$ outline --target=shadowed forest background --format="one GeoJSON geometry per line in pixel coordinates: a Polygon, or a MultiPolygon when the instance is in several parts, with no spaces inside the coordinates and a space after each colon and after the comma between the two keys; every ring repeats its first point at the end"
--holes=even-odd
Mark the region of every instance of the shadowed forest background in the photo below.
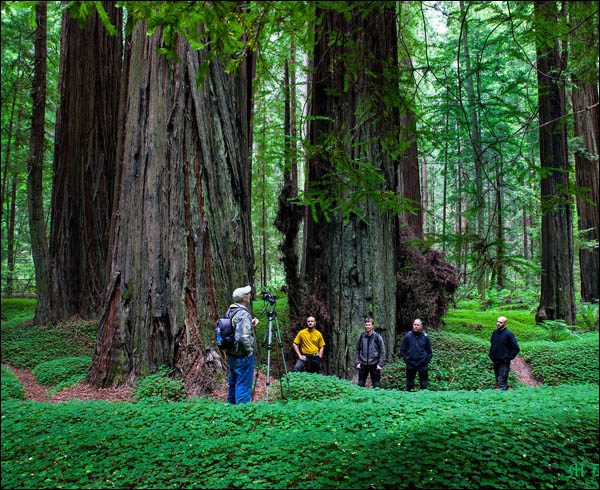
{"type": "Polygon", "coordinates": [[[480,2],[476,1],[362,2],[41,2],[2,2],[1,223],[2,271],[2,487],[212,487],[219,488],[506,487],[595,488],[598,483],[598,171],[598,4],[594,2],[480,2]],[[267,319],[259,315],[261,290],[276,295],[286,360],[293,363],[292,339],[312,314],[327,344],[320,374],[294,374],[272,403],[233,407],[213,402],[227,377],[227,363],[215,342],[213,324],[229,306],[233,289],[252,284],[261,341],[267,319]],[[396,352],[416,317],[422,319],[433,345],[431,392],[404,393],[404,368],[396,352]],[[505,315],[522,348],[520,363],[532,372],[512,372],[510,393],[495,393],[487,349],[497,316],[505,315]],[[380,391],[355,387],[354,345],[367,317],[372,317],[389,353],[380,391]],[[131,400],[52,403],[25,401],[24,372],[52,396],[75,386],[93,391],[131,389],[131,400]],[[244,447],[247,463],[214,464],[226,451],[244,447]],[[408,461],[406,452],[431,455],[427,465],[408,461]],[[314,472],[302,470],[302,458],[319,456],[314,472]],[[267,468],[263,463],[274,459],[281,465],[267,468]]]}

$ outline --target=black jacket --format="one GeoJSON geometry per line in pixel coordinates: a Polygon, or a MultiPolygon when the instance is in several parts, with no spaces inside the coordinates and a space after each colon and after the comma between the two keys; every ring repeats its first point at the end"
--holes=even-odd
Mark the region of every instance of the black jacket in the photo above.
{"type": "Polygon", "coordinates": [[[490,359],[495,362],[506,361],[511,361],[516,357],[520,350],[514,334],[505,327],[501,329],[495,329],[491,337],[491,344],[489,352],[490,359]]]}
{"type": "Polygon", "coordinates": [[[416,333],[413,331],[409,331],[403,338],[400,351],[402,357],[408,368],[422,369],[426,368],[432,357],[431,341],[428,335],[422,332],[416,333]]]}

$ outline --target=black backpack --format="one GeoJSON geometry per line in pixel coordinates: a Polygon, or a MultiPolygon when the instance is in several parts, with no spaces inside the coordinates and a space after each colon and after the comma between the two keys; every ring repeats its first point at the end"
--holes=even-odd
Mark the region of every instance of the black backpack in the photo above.
{"type": "Polygon", "coordinates": [[[223,349],[231,348],[235,346],[235,326],[232,320],[236,313],[241,309],[247,309],[242,306],[230,308],[226,312],[225,316],[218,319],[214,326],[215,330],[216,342],[219,347],[223,349]]]}

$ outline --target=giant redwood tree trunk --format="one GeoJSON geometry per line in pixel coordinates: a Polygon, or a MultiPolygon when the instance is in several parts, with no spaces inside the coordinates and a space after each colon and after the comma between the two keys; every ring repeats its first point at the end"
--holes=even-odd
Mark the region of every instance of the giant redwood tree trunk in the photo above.
{"type": "MultiPolygon", "coordinates": [[[[399,112],[395,105],[398,101],[395,11],[379,4],[366,10],[352,9],[349,20],[337,11],[320,12],[323,16],[314,52],[314,69],[312,99],[312,117],[309,139],[316,149],[309,162],[308,177],[308,190],[323,197],[334,196],[333,206],[352,200],[353,193],[360,191],[361,182],[352,179],[353,174],[361,172],[359,163],[371,166],[382,178],[377,190],[394,192],[396,163],[389,148],[394,148],[398,141],[399,112]]],[[[396,219],[391,211],[382,210],[372,199],[367,198],[358,203],[359,211],[351,213],[346,217],[316,205],[313,213],[309,212],[306,227],[305,281],[308,287],[306,313],[316,316],[327,345],[324,358],[326,372],[348,378],[354,374],[353,358],[356,339],[364,327],[364,317],[374,317],[375,328],[383,337],[389,352],[394,348],[396,307],[394,265],[395,257],[396,219]]]]}
{"type": "Polygon", "coordinates": [[[67,9],[63,14],[60,91],[61,103],[57,118],[54,161],[51,234],[50,238],[51,276],[55,286],[52,290],[51,301],[52,315],[56,321],[76,314],[88,318],[100,313],[104,296],[109,237],[109,225],[113,210],[113,197],[118,131],[119,87],[122,53],[122,13],[113,2],[102,2],[110,20],[117,30],[117,35],[110,35],[95,12],[89,16],[83,29],[79,27],[79,20],[72,17],[67,9]]]}
{"type": "Polygon", "coordinates": [[[196,77],[204,52],[195,51],[181,38],[177,40],[178,61],[174,63],[156,53],[163,43],[161,30],[148,37],[144,23],[135,26],[132,36],[125,131],[120,173],[120,185],[110,283],[88,380],[97,385],[108,385],[132,380],[163,365],[174,368],[198,389],[211,389],[223,368],[223,360],[211,342],[213,321],[230,303],[232,289],[253,282],[253,257],[249,200],[250,74],[251,62],[245,60],[238,71],[227,75],[218,60],[211,63],[204,86],[196,84],[196,77]]]}
{"type": "MultiPolygon", "coordinates": [[[[576,186],[579,188],[576,200],[579,221],[578,227],[585,240],[597,243],[600,237],[599,226],[600,222],[599,209],[599,168],[598,164],[600,131],[598,101],[598,74],[595,62],[589,69],[573,74],[573,85],[572,96],[574,115],[574,134],[580,139],[583,149],[575,151],[576,186]]],[[[588,18],[583,27],[572,33],[570,41],[572,56],[579,56],[583,53],[595,53],[597,58],[597,43],[593,41],[597,33],[597,28],[589,14],[593,6],[591,1],[569,3],[573,23],[578,26],[583,18],[588,18]]],[[[583,301],[591,302],[599,299],[599,251],[597,247],[580,247],[579,254],[581,289],[581,297],[583,301]]]]}
{"type": "Polygon", "coordinates": [[[542,271],[540,304],[536,314],[536,321],[560,319],[575,325],[574,281],[573,272],[572,200],[569,193],[569,165],[567,153],[566,127],[562,118],[565,114],[565,106],[564,73],[561,69],[561,62],[557,40],[549,46],[544,39],[552,39],[551,31],[556,22],[556,6],[554,2],[538,1],[534,3],[536,26],[539,112],[540,132],[540,159],[542,169],[547,171],[546,175],[541,181],[541,194],[542,216],[541,241],[542,271]]]}
{"type": "MultiPolygon", "coordinates": [[[[581,138],[585,151],[575,151],[576,185],[580,190],[577,195],[577,207],[579,220],[578,227],[580,231],[585,231],[583,235],[585,240],[598,242],[600,237],[599,226],[600,222],[599,205],[598,140],[600,136],[597,83],[586,83],[576,79],[573,91],[573,106],[575,114],[575,135],[581,138]]],[[[581,296],[583,301],[591,302],[599,299],[599,253],[597,245],[595,248],[581,247],[579,251],[579,256],[581,276],[581,296]]]]}

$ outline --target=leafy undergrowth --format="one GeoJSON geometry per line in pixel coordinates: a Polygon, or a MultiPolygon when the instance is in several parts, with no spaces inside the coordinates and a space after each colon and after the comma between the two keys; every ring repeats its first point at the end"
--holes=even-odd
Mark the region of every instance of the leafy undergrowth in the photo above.
{"type": "Polygon", "coordinates": [[[588,333],[567,342],[554,343],[550,342],[526,342],[521,345],[522,349],[521,354],[532,367],[532,375],[546,384],[550,385],[591,383],[599,384],[599,338],[598,333],[588,333]]]}
{"type": "MultiPolygon", "coordinates": [[[[473,390],[489,388],[494,388],[496,384],[493,369],[493,365],[488,356],[489,342],[471,335],[450,333],[435,331],[427,333],[431,338],[433,357],[429,365],[429,389],[434,391],[441,390],[473,390]]],[[[382,373],[381,387],[404,390],[406,383],[406,367],[403,361],[388,363],[382,373]]],[[[509,377],[509,384],[514,388],[519,386],[515,373],[511,370],[509,377]]],[[[415,383],[415,388],[419,385],[417,376],[415,383]]]]}
{"type": "Polygon", "coordinates": [[[60,358],[38,364],[32,371],[36,378],[37,382],[44,385],[53,386],[63,382],[67,381],[74,376],[79,376],[86,374],[92,358],[83,356],[84,357],[72,357],[60,358]]]}
{"type": "Polygon", "coordinates": [[[170,371],[162,365],[156,373],[145,376],[139,379],[134,387],[133,396],[134,400],[138,401],[142,400],[148,402],[152,401],[156,402],[169,401],[184,401],[186,398],[186,392],[185,387],[182,381],[168,377],[170,371]]]}
{"type": "Polygon", "coordinates": [[[2,402],[11,399],[20,400],[25,397],[25,392],[23,387],[20,383],[16,375],[9,369],[3,366],[1,368],[1,398],[2,402]]]}
{"type": "Polygon", "coordinates": [[[519,310],[510,311],[489,309],[485,311],[478,311],[467,309],[455,309],[448,312],[444,319],[443,331],[457,333],[467,334],[480,338],[489,342],[492,333],[496,326],[496,319],[501,316],[506,316],[508,321],[507,327],[515,336],[519,342],[538,340],[551,340],[551,332],[535,324],[535,319],[534,314],[527,311],[519,310]]]}
{"type": "Polygon", "coordinates": [[[10,325],[17,325],[34,317],[37,301],[36,299],[28,298],[1,298],[1,318],[2,322],[10,322],[10,325]]]}
{"type": "Polygon", "coordinates": [[[253,403],[238,407],[202,398],[192,402],[119,404],[74,401],[60,404],[9,401],[2,404],[2,488],[175,488],[188,487],[219,488],[477,488],[597,488],[598,482],[591,470],[598,462],[598,386],[547,387],[501,392],[495,390],[409,393],[384,390],[365,390],[348,383],[343,400],[305,398],[284,403],[253,403]],[[589,468],[583,475],[573,471],[573,464],[589,468]]]}
{"type": "MultiPolygon", "coordinates": [[[[2,361],[23,369],[32,369],[40,363],[66,357],[91,356],[95,344],[98,322],[90,320],[73,319],[62,322],[54,326],[44,326],[30,325],[22,322],[33,317],[31,308],[28,313],[26,311],[2,323],[1,332],[2,341],[1,346],[2,361]]],[[[2,305],[3,309],[6,301],[14,301],[2,299],[2,305]]]]}

